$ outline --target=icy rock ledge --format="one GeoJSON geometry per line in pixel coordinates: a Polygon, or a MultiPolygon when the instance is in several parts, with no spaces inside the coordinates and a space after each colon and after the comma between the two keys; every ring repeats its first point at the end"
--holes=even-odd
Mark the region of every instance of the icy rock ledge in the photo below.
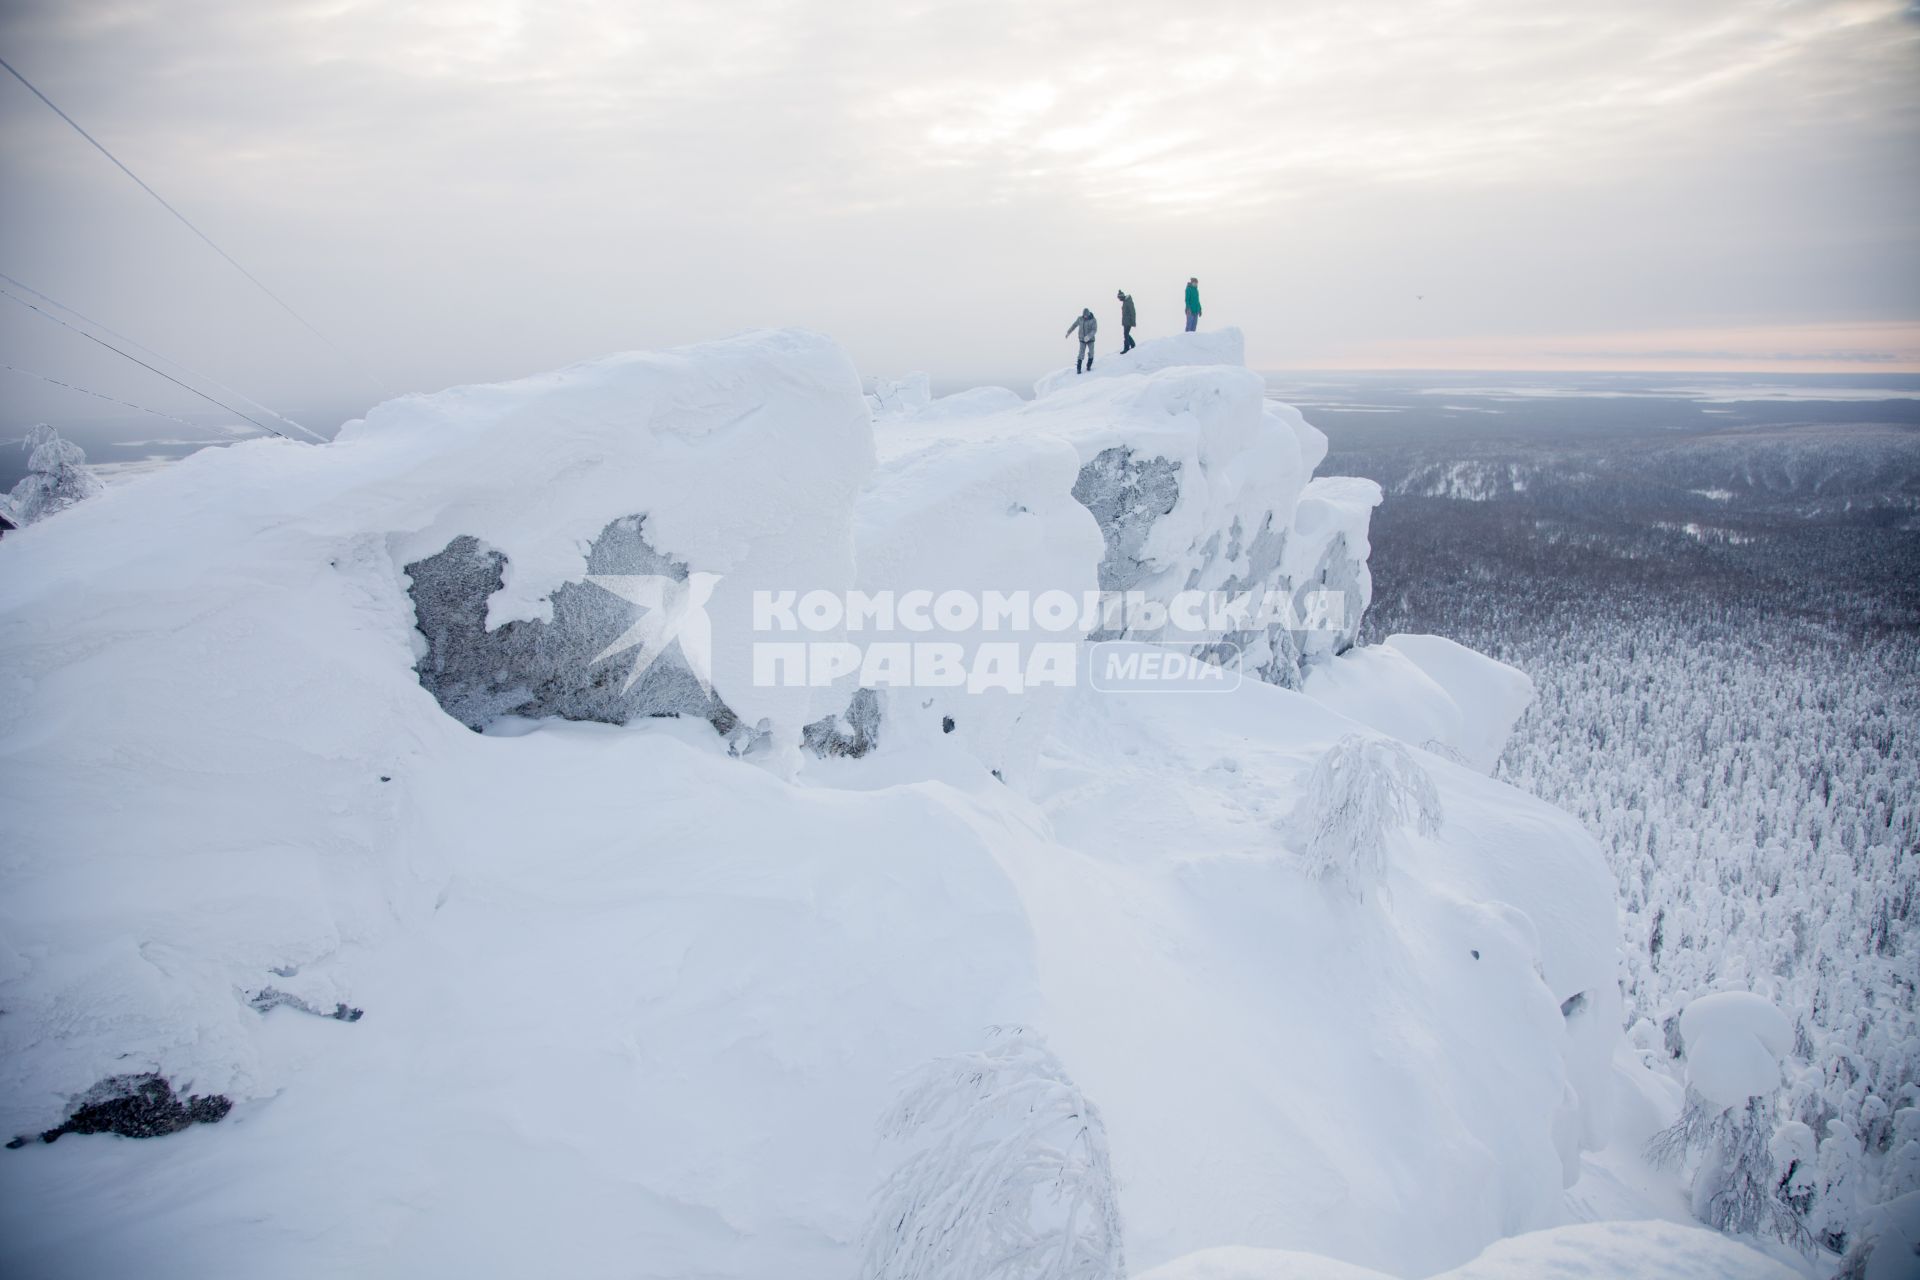
{"type": "MultiPolygon", "coordinates": [[[[1380,491],[1370,480],[1311,477],[1326,452],[1326,438],[1290,407],[1269,401],[1259,378],[1245,369],[1243,336],[1232,329],[1159,338],[1101,362],[1090,376],[1059,370],[1036,383],[1037,413],[1052,402],[1081,408],[1120,439],[1085,458],[1072,493],[1097,519],[1106,549],[1098,571],[1102,592],[1135,592],[1164,604],[1182,590],[1287,601],[1282,619],[1218,630],[1189,644],[1190,651],[1217,663],[1239,661],[1245,672],[1267,682],[1298,689],[1308,666],[1353,647],[1371,594],[1365,531],[1380,491]],[[1167,418],[1187,428],[1187,439],[1166,439],[1167,418]]],[[[1184,640],[1177,623],[1158,628],[1131,625],[1099,631],[1093,639],[1184,640]]]]}
{"type": "MultiPolygon", "coordinates": [[[[563,583],[551,593],[552,617],[515,620],[489,630],[486,624],[487,601],[503,587],[506,557],[463,534],[438,553],[405,566],[417,622],[427,650],[416,666],[421,682],[448,713],[477,731],[503,716],[552,717],[620,724],[651,716],[686,715],[705,720],[737,747],[750,747],[756,736],[720,698],[702,686],[678,646],[667,648],[630,686],[626,679],[633,656],[610,653],[635,619],[631,602],[588,579],[563,583]]],[[[589,545],[587,575],[654,575],[685,583],[689,568],[656,552],[643,535],[644,515],[612,521],[589,545]]]]}

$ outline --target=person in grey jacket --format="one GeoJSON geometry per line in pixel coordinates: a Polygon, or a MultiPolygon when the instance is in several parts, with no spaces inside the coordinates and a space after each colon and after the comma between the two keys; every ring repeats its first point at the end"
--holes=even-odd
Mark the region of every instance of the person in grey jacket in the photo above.
{"type": "Polygon", "coordinates": [[[1083,309],[1082,313],[1067,327],[1066,336],[1073,336],[1077,331],[1079,343],[1079,352],[1076,362],[1076,375],[1093,368],[1095,335],[1097,330],[1097,320],[1090,309],[1083,309]]]}
{"type": "Polygon", "coordinates": [[[1132,330],[1136,323],[1136,312],[1134,299],[1122,289],[1116,295],[1121,304],[1121,322],[1123,329],[1123,345],[1121,354],[1125,354],[1137,345],[1132,335],[1132,330]]]}

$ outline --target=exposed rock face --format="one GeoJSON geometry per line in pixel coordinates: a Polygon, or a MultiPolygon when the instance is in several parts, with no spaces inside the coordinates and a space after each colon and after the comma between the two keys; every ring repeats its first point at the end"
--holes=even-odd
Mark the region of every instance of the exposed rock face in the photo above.
{"type": "MultiPolygon", "coordinates": [[[[1096,517],[1105,541],[1105,553],[1098,571],[1102,591],[1123,591],[1133,588],[1150,572],[1142,549],[1155,521],[1171,511],[1179,498],[1180,463],[1161,457],[1136,458],[1133,451],[1121,445],[1105,449],[1081,468],[1071,494],[1096,517]]],[[[1096,632],[1092,639],[1116,638],[1119,633],[1096,632]]]]}
{"type": "Polygon", "coordinates": [[[263,1014],[277,1008],[288,1007],[310,1015],[345,1022],[356,1022],[364,1015],[364,1010],[338,1001],[330,1011],[303,997],[268,986],[253,994],[248,1001],[250,1007],[263,1014]]]}
{"type": "MultiPolygon", "coordinates": [[[[153,1073],[106,1078],[89,1089],[66,1122],[40,1135],[42,1142],[52,1143],[65,1134],[111,1133],[131,1138],[149,1138],[174,1133],[196,1123],[215,1123],[225,1117],[233,1105],[224,1095],[178,1097],[167,1080],[153,1073]]],[[[17,1139],[9,1145],[20,1146],[24,1140],[17,1139]]]]}
{"type": "Polygon", "coordinates": [[[878,745],[882,718],[882,703],[875,689],[862,688],[855,691],[845,712],[836,716],[822,718],[803,727],[802,744],[818,756],[862,757],[878,745]]]}
{"type": "Polygon", "coordinates": [[[1320,558],[1315,571],[1300,588],[1296,600],[1296,609],[1302,617],[1315,617],[1315,607],[1305,596],[1316,591],[1326,598],[1338,597],[1341,603],[1339,618],[1326,627],[1309,633],[1314,639],[1306,645],[1306,656],[1330,655],[1345,652],[1356,643],[1366,607],[1371,598],[1371,583],[1364,556],[1355,554],[1345,534],[1334,537],[1320,558]]]}
{"type": "MultiPolygon", "coordinates": [[[[1245,671],[1268,683],[1299,689],[1305,662],[1342,652],[1354,645],[1370,591],[1363,558],[1354,554],[1344,534],[1334,534],[1309,572],[1293,577],[1286,571],[1289,531],[1276,528],[1271,511],[1251,537],[1238,516],[1225,531],[1216,530],[1199,549],[1199,560],[1178,589],[1217,592],[1231,599],[1251,592],[1256,600],[1268,592],[1283,593],[1292,610],[1277,620],[1224,631],[1195,640],[1189,651],[1214,663],[1242,662],[1245,671]],[[1207,571],[1213,565],[1230,566],[1224,577],[1207,571]]],[[[1160,569],[1145,548],[1157,522],[1172,512],[1180,497],[1181,463],[1160,456],[1140,456],[1123,445],[1104,449],[1081,468],[1072,495],[1093,514],[1101,529],[1106,549],[1097,574],[1102,592],[1126,592],[1142,588],[1160,569]]],[[[1145,631],[1131,627],[1098,629],[1088,636],[1094,641],[1126,638],[1179,642],[1180,634],[1168,628],[1145,631]]]]}
{"type": "MultiPolygon", "coordinates": [[[[624,724],[643,717],[690,715],[706,720],[742,750],[755,736],[719,698],[701,686],[677,645],[671,645],[627,688],[636,650],[608,653],[641,615],[635,604],[590,580],[565,583],[552,593],[552,620],[515,620],[490,630],[486,626],[488,599],[503,586],[506,557],[462,535],[437,554],[406,565],[417,625],[428,647],[416,667],[421,682],[451,715],[478,731],[502,716],[548,717],[624,724]]],[[[595,575],[649,575],[684,583],[689,567],[660,555],[643,536],[644,516],[634,515],[610,523],[591,544],[587,559],[589,579],[595,575]]]]}
{"type": "MultiPolygon", "coordinates": [[[[1302,637],[1284,625],[1273,624],[1226,631],[1217,641],[1196,645],[1192,652],[1214,663],[1244,663],[1243,669],[1266,682],[1296,689],[1301,680],[1302,637]]],[[[1229,576],[1218,589],[1229,596],[1287,588],[1282,575],[1282,563],[1287,545],[1287,535],[1273,528],[1271,514],[1249,541],[1238,518],[1228,529],[1224,554],[1229,563],[1245,559],[1245,568],[1229,576]]],[[[1209,556],[1221,554],[1219,533],[1208,542],[1209,556]]],[[[1297,614],[1301,608],[1304,591],[1289,592],[1297,614]]],[[[1198,569],[1190,577],[1189,585],[1197,585],[1198,569]]]]}

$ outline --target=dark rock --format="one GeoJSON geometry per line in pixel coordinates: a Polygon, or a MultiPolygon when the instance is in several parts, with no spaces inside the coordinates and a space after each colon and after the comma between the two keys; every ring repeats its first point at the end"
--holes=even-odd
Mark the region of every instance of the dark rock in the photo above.
{"type": "Polygon", "coordinates": [[[111,1133],[130,1138],[150,1138],[177,1132],[195,1123],[216,1123],[231,1111],[232,1101],[221,1095],[177,1097],[170,1082],[154,1073],[112,1077],[93,1086],[62,1126],[41,1133],[42,1142],[52,1143],[65,1134],[111,1133]]]}
{"type": "Polygon", "coordinates": [[[314,1016],[345,1022],[357,1022],[363,1016],[364,1010],[337,1002],[331,1011],[324,1010],[304,998],[268,986],[250,996],[248,1002],[250,1007],[263,1014],[280,1007],[289,1007],[314,1016]]]}

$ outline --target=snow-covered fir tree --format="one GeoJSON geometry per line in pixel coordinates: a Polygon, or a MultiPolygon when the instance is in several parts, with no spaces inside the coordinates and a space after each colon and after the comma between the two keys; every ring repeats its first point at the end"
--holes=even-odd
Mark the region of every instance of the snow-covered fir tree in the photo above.
{"type": "Polygon", "coordinates": [[[21,527],[44,518],[100,492],[104,486],[85,466],[86,456],[80,447],[65,439],[50,424],[37,424],[26,433],[21,446],[29,452],[27,472],[8,495],[14,518],[21,527]]]}

